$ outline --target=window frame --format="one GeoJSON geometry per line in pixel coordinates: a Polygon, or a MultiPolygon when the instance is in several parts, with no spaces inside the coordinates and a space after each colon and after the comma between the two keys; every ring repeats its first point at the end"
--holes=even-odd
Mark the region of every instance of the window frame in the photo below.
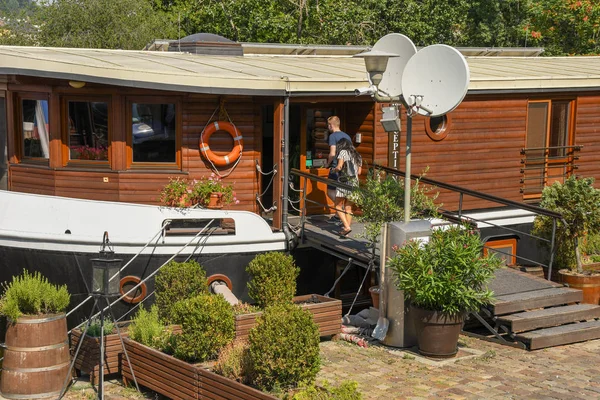
{"type": "Polygon", "coordinates": [[[61,106],[60,110],[62,153],[62,163],[63,167],[83,167],[99,169],[111,169],[112,161],[112,156],[113,120],[112,97],[109,95],[91,95],[62,95],[60,101],[61,106]],[[70,159],[70,134],[69,111],[69,102],[105,102],[107,105],[107,141],[108,145],[107,152],[107,160],[90,160],[70,159]]]}
{"type": "Polygon", "coordinates": [[[159,170],[182,171],[182,139],[183,123],[182,100],[180,96],[162,96],[158,98],[155,96],[141,96],[126,96],[124,103],[125,104],[124,119],[127,149],[126,150],[126,168],[130,170],[159,170]],[[133,127],[132,123],[127,121],[132,121],[132,108],[133,104],[175,104],[175,162],[133,162],[133,127]]]}
{"type": "Polygon", "coordinates": [[[489,250],[500,249],[510,247],[510,255],[503,253],[498,253],[500,257],[506,256],[507,260],[506,266],[514,266],[518,263],[516,262],[517,246],[517,238],[494,239],[492,238],[487,241],[484,246],[483,251],[483,255],[486,256],[489,254],[489,250]]]}
{"type": "Polygon", "coordinates": [[[50,93],[42,92],[16,92],[14,95],[16,109],[14,122],[15,126],[15,153],[17,156],[19,163],[42,165],[50,166],[51,152],[51,146],[52,136],[49,128],[48,137],[48,158],[40,157],[33,157],[25,156],[24,150],[23,109],[23,100],[45,100],[48,104],[49,113],[47,122],[50,127],[51,111],[50,93]]]}
{"type": "Polygon", "coordinates": [[[437,142],[445,139],[448,135],[451,129],[452,125],[452,118],[450,114],[444,114],[437,117],[426,117],[424,123],[427,136],[432,140],[437,142]],[[434,118],[442,118],[443,122],[442,128],[438,132],[433,130],[431,127],[431,120],[434,118]]]}

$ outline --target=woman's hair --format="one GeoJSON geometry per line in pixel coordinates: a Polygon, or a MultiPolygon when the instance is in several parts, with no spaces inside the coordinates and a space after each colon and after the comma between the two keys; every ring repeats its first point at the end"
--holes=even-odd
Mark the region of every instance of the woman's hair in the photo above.
{"type": "Polygon", "coordinates": [[[345,150],[349,153],[350,157],[355,165],[363,164],[358,160],[362,161],[362,157],[356,150],[351,141],[345,138],[344,138],[337,142],[336,147],[336,151],[339,156],[339,151],[345,150]]]}

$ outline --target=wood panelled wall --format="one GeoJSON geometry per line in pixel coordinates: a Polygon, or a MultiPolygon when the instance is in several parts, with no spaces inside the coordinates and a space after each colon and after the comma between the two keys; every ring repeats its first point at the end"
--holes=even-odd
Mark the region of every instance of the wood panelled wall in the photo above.
{"type": "MultiPolygon", "coordinates": [[[[412,174],[418,175],[427,171],[426,177],[459,186],[516,201],[522,201],[520,190],[520,150],[525,146],[527,99],[498,99],[470,96],[463,101],[460,106],[449,114],[450,124],[448,134],[443,140],[435,141],[426,134],[426,125],[430,119],[419,115],[413,117],[412,132],[412,174]]],[[[388,135],[377,123],[376,138],[377,146],[375,156],[376,161],[387,164],[388,135]]],[[[447,209],[458,209],[458,195],[445,191],[440,191],[439,202],[447,209]]],[[[404,170],[406,139],[406,110],[402,108],[402,129],[400,142],[400,170],[404,170]]],[[[475,209],[500,206],[466,196],[463,200],[463,209],[475,209]]],[[[381,119],[381,105],[377,109],[377,120],[381,119]]]]}
{"type": "MultiPolygon", "coordinates": [[[[10,189],[15,191],[89,199],[130,202],[152,204],[160,204],[160,189],[172,178],[198,179],[211,176],[212,171],[211,166],[200,153],[199,146],[200,134],[208,122],[218,121],[220,100],[219,96],[168,93],[182,98],[182,137],[181,148],[182,166],[181,171],[153,169],[110,170],[106,167],[96,169],[88,168],[64,167],[50,168],[46,166],[23,163],[10,165],[10,189]]],[[[230,174],[223,178],[223,182],[232,184],[240,204],[227,207],[232,209],[259,211],[254,197],[260,190],[260,181],[256,167],[256,162],[261,163],[262,135],[261,119],[261,106],[251,97],[227,96],[225,100],[225,109],[229,117],[243,135],[243,153],[240,161],[230,174]]],[[[165,96],[165,92],[158,92],[138,90],[127,91],[117,88],[98,87],[87,90],[91,93],[100,92],[104,94],[110,93],[114,110],[115,104],[120,105],[122,114],[126,116],[124,96],[128,95],[165,96]]],[[[211,150],[220,155],[228,154],[233,146],[233,140],[230,135],[224,132],[218,132],[212,136],[210,142],[211,150]]],[[[51,98],[51,123],[54,130],[61,130],[56,103],[57,95],[51,98]]],[[[9,138],[14,138],[15,124],[9,128],[9,138]]],[[[124,121],[117,129],[128,131],[129,127],[124,121]]],[[[229,168],[218,169],[223,177],[229,172],[229,168]]],[[[63,83],[57,91],[62,92],[67,91],[63,83]]],[[[113,131],[113,136],[126,137],[119,131],[117,135],[113,131]]],[[[52,151],[60,151],[60,146],[53,146],[52,151]]],[[[59,133],[51,132],[53,137],[60,137],[59,133]]],[[[110,153],[124,156],[122,151],[110,153]]],[[[20,87],[16,86],[13,90],[18,91],[20,87]]]]}

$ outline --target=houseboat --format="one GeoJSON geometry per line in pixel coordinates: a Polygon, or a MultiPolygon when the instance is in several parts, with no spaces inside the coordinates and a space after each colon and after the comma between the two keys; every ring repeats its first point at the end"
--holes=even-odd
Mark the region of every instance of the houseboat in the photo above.
{"type": "MultiPolygon", "coordinates": [[[[356,96],[355,89],[369,85],[363,60],[352,56],[366,49],[352,46],[305,46],[240,44],[210,35],[193,35],[165,46],[169,51],[136,51],[0,46],[0,186],[0,280],[5,280],[25,269],[39,269],[56,282],[68,282],[75,294],[86,295],[85,278],[107,232],[116,256],[131,264],[121,282],[123,292],[143,280],[145,293],[152,293],[151,280],[145,280],[170,257],[200,260],[209,275],[225,280],[240,297],[246,297],[245,266],[258,252],[277,250],[293,251],[302,270],[301,283],[320,291],[333,282],[335,257],[309,248],[294,249],[296,239],[289,222],[290,182],[307,189],[307,215],[331,214],[324,183],[299,181],[289,175],[292,168],[320,177],[327,176],[327,117],[337,114],[367,165],[377,164],[401,170],[405,135],[385,132],[380,122],[384,105],[365,95],[356,96]],[[202,179],[214,174],[234,186],[239,202],[220,210],[161,208],[160,191],[172,179],[202,179]]],[[[413,116],[412,145],[412,172],[428,171],[426,177],[519,203],[536,203],[544,186],[573,174],[600,177],[600,156],[595,149],[600,121],[600,57],[539,57],[540,49],[462,49],[471,72],[467,95],[455,110],[440,117],[413,116]]],[[[528,226],[534,216],[478,197],[461,196],[442,188],[438,199],[446,209],[495,218],[496,225],[528,226]]],[[[486,237],[489,246],[525,254],[530,250],[519,234],[500,234],[491,224],[486,237]]],[[[128,304],[143,300],[136,295],[128,304]]]]}

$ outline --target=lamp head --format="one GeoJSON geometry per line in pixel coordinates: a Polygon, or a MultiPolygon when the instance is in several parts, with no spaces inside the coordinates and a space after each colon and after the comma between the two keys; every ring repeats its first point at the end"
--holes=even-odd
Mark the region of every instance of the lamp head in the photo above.
{"type": "Polygon", "coordinates": [[[369,51],[360,53],[353,56],[354,57],[363,58],[365,62],[366,69],[369,74],[370,82],[376,86],[378,86],[382,79],[385,71],[387,67],[388,59],[391,57],[398,57],[398,54],[377,50],[371,50],[369,51]]]}

